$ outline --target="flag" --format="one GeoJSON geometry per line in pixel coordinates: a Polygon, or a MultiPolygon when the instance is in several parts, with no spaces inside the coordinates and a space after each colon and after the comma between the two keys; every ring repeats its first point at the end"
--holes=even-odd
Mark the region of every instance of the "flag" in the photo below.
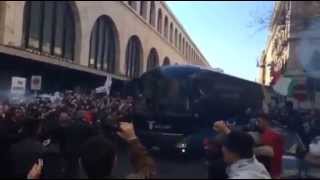
{"type": "Polygon", "coordinates": [[[108,74],[106,79],[105,86],[106,94],[109,95],[110,93],[112,83],[112,79],[111,75],[108,74]]]}
{"type": "Polygon", "coordinates": [[[107,91],[105,86],[101,86],[101,87],[96,88],[96,93],[100,94],[101,93],[105,93],[107,91]]]}
{"type": "Polygon", "coordinates": [[[96,89],[96,93],[106,93],[108,96],[110,93],[112,83],[112,79],[111,75],[107,75],[106,80],[104,85],[96,88],[95,91],[96,89]]]}
{"type": "Polygon", "coordinates": [[[320,56],[320,52],[317,50],[313,52],[311,59],[307,65],[305,67],[305,72],[308,77],[316,78],[316,79],[320,78],[320,66],[319,62],[320,56]]]}
{"type": "Polygon", "coordinates": [[[281,76],[276,82],[274,86],[273,85],[273,90],[281,95],[286,96],[291,96],[293,91],[293,89],[297,83],[297,81],[292,79],[293,78],[281,76]]]}

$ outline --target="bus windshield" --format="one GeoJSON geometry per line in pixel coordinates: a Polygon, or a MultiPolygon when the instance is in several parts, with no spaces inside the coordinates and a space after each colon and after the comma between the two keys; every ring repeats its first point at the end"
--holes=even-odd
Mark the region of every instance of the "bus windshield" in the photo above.
{"type": "Polygon", "coordinates": [[[143,82],[143,90],[142,94],[148,103],[148,108],[153,110],[157,112],[166,113],[188,113],[190,110],[190,83],[188,79],[184,79],[178,78],[180,79],[162,77],[155,80],[154,77],[150,77],[143,82]]]}
{"type": "Polygon", "coordinates": [[[189,89],[188,85],[188,81],[185,79],[162,79],[157,84],[158,88],[156,92],[159,100],[158,102],[159,106],[159,110],[162,112],[173,113],[173,112],[180,113],[188,112],[190,109],[190,100],[188,90],[189,89]]]}

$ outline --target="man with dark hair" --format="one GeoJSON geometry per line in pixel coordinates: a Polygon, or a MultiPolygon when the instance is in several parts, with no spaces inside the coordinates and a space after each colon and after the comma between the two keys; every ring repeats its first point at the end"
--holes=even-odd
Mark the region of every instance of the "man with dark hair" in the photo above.
{"type": "Polygon", "coordinates": [[[207,147],[208,167],[208,178],[211,179],[225,179],[228,177],[226,173],[227,164],[224,162],[222,149],[223,145],[224,136],[222,135],[218,135],[212,139],[208,139],[207,143],[207,147]]]}
{"type": "Polygon", "coordinates": [[[222,149],[224,161],[228,166],[226,170],[229,179],[270,179],[270,176],[264,165],[257,161],[254,151],[254,145],[255,143],[253,138],[248,134],[244,132],[236,131],[231,131],[223,121],[219,121],[214,124],[214,130],[221,134],[225,135],[224,140],[223,147],[222,149]]]}
{"type": "MultiPolygon", "coordinates": [[[[111,176],[113,168],[116,162],[116,152],[114,147],[108,140],[101,136],[97,137],[93,137],[86,142],[83,146],[81,152],[81,163],[89,179],[90,178],[107,178],[111,176]]],[[[127,177],[129,178],[137,178],[142,179],[147,178],[151,178],[155,176],[155,167],[153,159],[150,157],[145,149],[140,143],[135,134],[134,128],[132,124],[124,122],[120,124],[120,130],[117,134],[122,138],[129,144],[129,148],[130,156],[131,163],[134,169],[134,173],[127,177]]]]}
{"type": "Polygon", "coordinates": [[[254,155],[254,141],[252,137],[246,133],[242,132],[230,132],[227,136],[224,143],[223,150],[224,161],[229,165],[226,171],[230,179],[270,179],[270,175],[265,168],[261,163],[257,161],[254,155]]]}
{"type": "Polygon", "coordinates": [[[280,178],[280,177],[282,173],[282,157],[284,153],[284,141],[282,136],[271,128],[270,125],[270,120],[268,115],[263,113],[262,113],[258,115],[258,128],[261,134],[261,145],[263,145],[260,149],[269,147],[272,148],[273,152],[273,156],[271,162],[271,167],[270,172],[272,177],[275,178],[280,178]]]}
{"type": "Polygon", "coordinates": [[[80,155],[79,150],[81,146],[84,142],[91,137],[95,136],[97,134],[96,130],[85,122],[83,120],[83,113],[80,113],[79,116],[71,118],[72,117],[68,114],[61,112],[59,122],[61,123],[60,136],[60,143],[61,149],[67,164],[66,173],[66,177],[69,178],[74,178],[78,177],[79,173],[79,165],[78,160],[80,155]]]}
{"type": "Polygon", "coordinates": [[[12,166],[13,166],[11,158],[10,151],[11,145],[16,143],[22,139],[25,135],[22,125],[23,119],[24,119],[22,111],[17,108],[11,107],[8,106],[10,105],[5,105],[3,118],[0,122],[0,169],[1,167],[0,176],[1,178],[11,177],[13,174],[12,166]]]}
{"type": "Polygon", "coordinates": [[[303,127],[301,125],[301,117],[300,115],[294,108],[293,102],[289,101],[287,101],[285,105],[286,116],[286,120],[285,120],[288,126],[288,128],[299,133],[299,131],[302,129],[299,127],[303,127]]]}
{"type": "Polygon", "coordinates": [[[105,178],[110,176],[116,159],[115,149],[111,142],[105,138],[101,136],[97,136],[90,139],[83,145],[83,148],[81,154],[81,159],[82,165],[87,174],[88,178],[105,178]]]}
{"type": "MultiPolygon", "coordinates": [[[[247,159],[252,158],[254,154],[253,150],[254,146],[254,141],[251,136],[245,133],[239,131],[233,131],[235,132],[231,132],[227,135],[225,140],[223,146],[224,155],[227,154],[224,152],[230,153],[242,159],[247,159]]],[[[224,157],[225,162],[230,163],[232,163],[235,158],[231,156],[225,156],[224,157]],[[231,158],[231,159],[228,158],[232,157],[231,158]]]]}
{"type": "Polygon", "coordinates": [[[5,116],[4,106],[0,100],[0,121],[3,120],[4,120],[5,116]]]}

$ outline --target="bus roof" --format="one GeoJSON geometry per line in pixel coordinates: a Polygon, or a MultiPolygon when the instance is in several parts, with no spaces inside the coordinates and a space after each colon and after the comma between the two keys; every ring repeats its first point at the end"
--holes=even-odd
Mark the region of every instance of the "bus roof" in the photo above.
{"type": "Polygon", "coordinates": [[[244,79],[234,76],[230,75],[220,72],[217,71],[212,68],[208,67],[201,66],[195,65],[172,65],[170,66],[164,66],[158,67],[150,71],[145,73],[146,74],[148,74],[154,72],[158,72],[164,75],[172,77],[181,77],[185,76],[189,74],[192,74],[200,72],[209,72],[215,74],[222,74],[229,77],[244,81],[251,83],[258,84],[258,83],[244,79]]]}

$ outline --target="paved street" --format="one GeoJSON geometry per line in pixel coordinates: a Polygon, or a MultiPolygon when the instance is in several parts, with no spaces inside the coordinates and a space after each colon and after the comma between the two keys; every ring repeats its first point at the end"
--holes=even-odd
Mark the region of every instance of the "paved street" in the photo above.
{"type": "MultiPolygon", "coordinates": [[[[207,168],[205,164],[205,159],[197,158],[194,160],[185,160],[179,159],[175,157],[171,157],[167,154],[163,154],[162,156],[158,155],[153,155],[157,165],[158,174],[158,178],[165,179],[177,178],[186,179],[207,179],[207,168]]],[[[128,154],[125,145],[118,145],[118,149],[120,152],[118,155],[118,162],[116,167],[114,170],[114,177],[124,177],[129,174],[131,169],[128,154]]],[[[297,178],[298,172],[298,162],[296,158],[287,154],[283,158],[283,178],[297,178]]],[[[286,148],[288,149],[296,142],[295,137],[293,133],[287,132],[283,132],[286,138],[286,148]]],[[[311,167],[308,173],[308,177],[320,179],[320,168],[311,167]]]]}
{"type": "MultiPolygon", "coordinates": [[[[159,175],[158,177],[160,178],[167,179],[175,178],[192,179],[206,179],[207,177],[207,172],[206,167],[204,163],[204,160],[185,160],[185,161],[174,158],[156,156],[155,159],[156,162],[159,175]]],[[[119,156],[117,167],[115,168],[114,175],[117,177],[122,177],[129,173],[130,173],[130,167],[128,159],[128,156],[126,152],[122,152],[119,156]]]]}
{"type": "MultiPolygon", "coordinates": [[[[156,156],[155,158],[159,174],[158,178],[168,179],[173,178],[194,179],[192,178],[201,179],[207,179],[207,169],[205,164],[205,160],[185,160],[185,161],[174,158],[169,158],[156,156]]],[[[123,177],[130,172],[130,167],[127,154],[125,151],[120,153],[117,166],[115,169],[114,174],[117,177],[123,177]]],[[[294,177],[298,174],[297,165],[297,161],[294,157],[288,156],[284,156],[284,168],[283,177],[294,177]]],[[[311,168],[309,172],[309,176],[317,178],[320,178],[320,169],[311,168]]]]}
{"type": "MultiPolygon", "coordinates": [[[[176,158],[170,157],[165,157],[169,155],[160,156],[158,154],[155,158],[159,174],[159,178],[167,179],[174,178],[193,179],[191,178],[203,179],[207,179],[207,170],[204,159],[190,160],[180,160],[176,158]]],[[[113,174],[117,177],[123,177],[130,172],[130,167],[127,153],[124,149],[119,155],[118,163],[113,174]]],[[[297,165],[298,163],[295,157],[287,155],[283,157],[284,161],[283,166],[284,166],[283,177],[297,177],[298,171],[297,165]]],[[[284,132],[287,140],[287,149],[293,145],[295,141],[295,136],[289,132],[284,132]]],[[[320,178],[320,168],[311,168],[309,172],[309,176],[317,178],[320,178]]]]}
{"type": "MultiPolygon", "coordinates": [[[[177,179],[175,178],[184,179],[207,179],[207,169],[205,164],[205,160],[188,160],[182,161],[175,158],[162,157],[156,156],[155,160],[157,164],[158,173],[158,178],[165,179],[177,179]]],[[[131,169],[130,164],[128,160],[128,155],[126,151],[121,151],[123,152],[119,153],[117,166],[114,170],[114,177],[125,177],[129,174],[131,169]]],[[[293,178],[297,178],[298,171],[297,170],[297,161],[295,158],[288,156],[284,156],[284,168],[283,177],[293,178]]],[[[319,179],[320,177],[320,168],[311,168],[307,177],[311,177],[319,179]]]]}

